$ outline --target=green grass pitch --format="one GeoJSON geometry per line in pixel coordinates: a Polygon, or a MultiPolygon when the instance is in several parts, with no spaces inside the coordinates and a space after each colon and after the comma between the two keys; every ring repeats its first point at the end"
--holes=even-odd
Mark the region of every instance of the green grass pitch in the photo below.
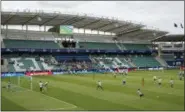
{"type": "Polygon", "coordinates": [[[33,90],[30,90],[30,83],[28,78],[24,77],[20,77],[20,86],[18,86],[18,77],[2,78],[1,81],[2,86],[6,86],[9,79],[14,84],[10,92],[6,88],[2,88],[1,97],[2,105],[1,103],[2,110],[58,110],[184,110],[184,80],[179,81],[178,74],[178,70],[165,70],[164,72],[160,71],[133,71],[128,74],[128,76],[122,76],[120,75],[115,78],[110,74],[94,74],[94,76],[91,74],[77,75],[66,75],[44,76],[33,76],[33,90]],[[49,82],[48,90],[43,93],[39,93],[38,81],[49,82]],[[162,78],[162,87],[160,87],[156,84],[154,84],[153,79],[154,74],[155,75],[162,78]],[[105,91],[100,90],[96,90],[96,85],[98,80],[101,80],[105,91]],[[136,92],[139,87],[145,96],[141,100],[136,92]],[[170,78],[174,78],[174,88],[171,88],[169,82],[170,78]],[[122,79],[126,79],[127,83],[126,86],[122,85],[122,79]],[[145,80],[144,88],[141,81],[143,77],[145,80]]]}

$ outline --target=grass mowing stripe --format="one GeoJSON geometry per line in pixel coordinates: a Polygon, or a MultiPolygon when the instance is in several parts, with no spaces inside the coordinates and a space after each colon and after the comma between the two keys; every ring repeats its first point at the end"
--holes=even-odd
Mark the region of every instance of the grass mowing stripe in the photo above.
{"type": "MultiPolygon", "coordinates": [[[[70,81],[71,83],[76,82],[81,82],[83,84],[89,84],[93,82],[94,82],[95,85],[96,81],[97,80],[92,80],[87,78],[87,79],[82,80],[81,81],[79,77],[75,77],[75,75],[72,79],[72,77],[67,77],[62,75],[62,76],[55,77],[51,77],[54,78],[56,77],[56,81],[57,79],[60,80],[65,81],[65,80],[69,82],[70,81]]],[[[112,79],[113,80],[108,80],[104,79],[103,81],[102,79],[103,83],[109,84],[110,82],[112,86],[113,85],[117,86],[122,85],[122,81],[120,78],[119,82],[116,81],[112,79]]],[[[158,88],[158,85],[154,85],[152,80],[151,82],[147,83],[145,83],[145,86],[149,86],[150,90],[158,88]]],[[[136,83],[129,80],[127,80],[128,85],[130,86],[134,86],[137,87],[135,86],[141,87],[141,83],[136,82],[138,83],[136,83]]],[[[178,93],[182,93],[184,91],[182,87],[182,89],[177,89],[178,85],[175,84],[175,89],[177,92],[178,93]]],[[[168,91],[170,89],[168,88],[172,88],[168,85],[166,86],[164,83],[162,86],[162,89],[167,89],[164,91],[168,91]]],[[[180,94],[180,96],[184,95],[185,94],[180,94]]]]}
{"type": "MultiPolygon", "coordinates": [[[[74,104],[78,106],[78,108],[68,109],[65,107],[66,110],[139,110],[184,110],[184,81],[179,81],[178,72],[177,70],[165,70],[164,72],[158,71],[138,71],[130,72],[126,79],[128,84],[124,87],[121,86],[122,82],[123,76],[117,76],[117,78],[113,78],[113,76],[109,74],[95,74],[95,80],[93,80],[93,75],[76,76],[68,75],[62,75],[47,77],[49,76],[33,77],[33,91],[39,91],[39,87],[38,83],[40,80],[45,81],[49,81],[49,90],[45,94],[52,97],[74,104]],[[157,86],[153,84],[153,80],[152,79],[154,75],[162,78],[162,82],[163,84],[162,88],[158,88],[157,86]],[[105,91],[96,91],[96,86],[97,80],[103,80],[103,86],[105,87],[105,91]],[[140,100],[135,90],[139,87],[146,96],[140,100]],[[169,88],[169,80],[171,77],[174,78],[175,84],[175,88],[169,88]],[[145,87],[141,89],[141,79],[143,76],[145,79],[145,87]],[[155,97],[156,95],[160,95],[159,98],[155,97]]],[[[21,86],[26,88],[30,88],[30,84],[28,79],[21,78],[21,86]]],[[[17,78],[11,77],[11,82],[15,84],[19,84],[17,78]]],[[[19,94],[21,98],[21,94],[24,92],[20,92],[16,89],[15,94],[19,94]]],[[[58,108],[50,108],[47,106],[48,110],[58,110],[58,108]]],[[[46,101],[51,103],[48,105],[55,105],[55,102],[46,101]]],[[[15,107],[11,105],[10,103],[9,107],[15,107]]],[[[2,78],[3,81],[7,78],[2,78]]],[[[63,107],[59,109],[63,110],[63,107]]],[[[20,103],[17,101],[18,105],[20,103]]]]}
{"type": "Polygon", "coordinates": [[[78,107],[74,105],[60,100],[47,95],[43,94],[42,93],[33,91],[26,88],[20,87],[21,88],[25,89],[26,91],[21,93],[7,92],[4,91],[3,94],[5,96],[11,100],[19,100],[21,101],[28,100],[30,101],[25,103],[19,102],[21,104],[25,107],[27,107],[28,110],[47,110],[48,106],[50,110],[52,108],[57,108],[57,109],[61,108],[65,109],[66,108],[74,108],[78,107]],[[51,102],[55,104],[49,105],[47,104],[51,102]],[[31,100],[34,98],[36,100],[31,100]],[[9,97],[7,96],[8,94],[9,96],[9,97]],[[29,96],[29,97],[27,96],[28,94],[29,96]],[[36,102],[37,101],[39,102],[36,102]]]}
{"type": "Polygon", "coordinates": [[[164,109],[163,107],[167,108],[167,107],[171,109],[174,109],[175,105],[177,108],[181,108],[182,107],[174,104],[170,104],[162,102],[155,100],[153,100],[145,98],[143,100],[145,99],[146,102],[142,102],[142,104],[145,103],[145,108],[144,108],[138,104],[137,105],[133,105],[131,104],[138,102],[136,101],[140,101],[139,97],[137,96],[135,96],[127,94],[122,93],[122,94],[115,92],[109,92],[105,91],[98,93],[100,92],[97,92],[95,88],[88,87],[80,85],[80,86],[78,85],[65,82],[63,82],[51,81],[53,86],[59,87],[64,89],[67,90],[77,93],[80,93],[85,95],[87,94],[94,97],[107,100],[116,103],[120,104],[120,103],[128,106],[132,106],[133,108],[137,108],[141,110],[144,109],[146,109],[147,106],[149,106],[148,108],[153,108],[151,107],[150,106],[151,105],[146,105],[149,103],[157,105],[158,107],[162,105],[164,105],[159,109],[164,109]],[[69,88],[76,88],[75,90],[71,89],[69,88]],[[57,86],[59,85],[66,85],[64,86],[57,86]],[[121,102],[121,100],[123,101],[125,102],[121,102]],[[83,91],[85,92],[82,92],[83,91]],[[170,105],[172,106],[169,106],[170,105]]]}
{"type": "Polygon", "coordinates": [[[19,105],[20,104],[15,103],[8,99],[3,96],[1,96],[1,103],[2,101],[1,106],[1,110],[4,111],[16,111],[27,110],[27,109],[19,105]],[[11,107],[10,108],[10,106],[11,106],[11,107]]]}
{"type": "MultiPolygon", "coordinates": [[[[59,86],[64,84],[60,83],[59,83],[55,81],[51,81],[50,79],[49,83],[50,81],[50,85],[48,86],[52,87],[52,91],[54,87],[55,88],[59,89],[57,90],[62,89],[66,91],[69,91],[68,88],[67,90],[61,87],[65,87],[63,86],[59,86]],[[56,83],[58,84],[55,84],[56,83]]],[[[120,108],[121,109],[122,107],[123,110],[123,106],[125,110],[126,108],[127,110],[130,109],[128,110],[133,109],[137,109],[135,108],[130,107],[126,106],[125,107],[122,103],[121,108],[119,107],[118,106],[118,110],[120,108]]],[[[71,92],[74,94],[74,93],[77,94],[79,93],[80,94],[83,96],[88,96],[89,98],[89,95],[87,94],[81,94],[82,90],[81,92],[78,92],[70,91],[71,92]]],[[[43,80],[43,79],[34,78],[36,83],[37,82],[40,80],[44,81],[43,80]],[[36,82],[36,80],[37,80],[37,81],[36,82]]],[[[106,100],[104,99],[98,99],[101,100],[106,100]]],[[[111,102],[107,100],[106,102],[110,102],[109,103],[111,102]]],[[[70,86],[71,90],[73,90],[72,87],[71,88],[70,86]]],[[[98,100],[96,97],[94,98],[97,100],[98,100]]],[[[119,106],[120,104],[116,104],[117,105],[119,106]]],[[[76,90],[76,89],[74,86],[75,90],[76,90]]],[[[77,84],[76,86],[78,86],[77,84]]],[[[52,92],[51,90],[50,92],[52,92]]],[[[91,95],[90,97],[92,97],[91,95]]],[[[46,81],[46,80],[45,79],[45,81],[46,81]]],[[[48,80],[47,79],[47,81],[48,81],[48,80]]],[[[66,86],[66,85],[65,84],[65,86],[66,86]]],[[[55,94],[56,94],[56,93],[55,92],[55,94]]],[[[71,96],[70,95],[70,97],[71,97],[71,96]]],[[[115,106],[115,103],[114,105],[115,106]]],[[[115,109],[114,108],[114,110],[115,110],[115,109]]]]}
{"type": "MultiPolygon", "coordinates": [[[[125,79],[133,83],[136,82],[139,84],[141,84],[141,79],[142,77],[139,75],[139,78],[137,77],[138,75],[136,76],[131,77],[130,75],[126,77],[118,76],[116,77],[118,78],[113,78],[109,73],[108,75],[104,77],[100,76],[99,75],[96,79],[95,77],[95,80],[104,80],[102,81],[107,80],[115,81],[116,84],[118,80],[119,82],[120,80],[120,84],[122,80],[125,79]],[[140,79],[140,82],[137,81],[139,81],[140,79]]],[[[57,78],[58,76],[61,77],[62,76],[65,80],[65,76],[67,78],[79,80],[85,79],[84,80],[92,79],[91,76],[92,75],[77,76],[62,75],[60,76],[58,74],[57,78]]],[[[181,90],[185,88],[181,85],[184,84],[184,81],[180,81],[179,79],[174,79],[175,83],[176,90],[177,89],[181,90]]],[[[171,77],[171,75],[168,75],[168,77],[169,78],[163,79],[162,83],[164,87],[165,86],[170,87],[169,81],[170,79],[169,77],[171,77]]],[[[146,78],[145,79],[145,86],[146,84],[149,85],[153,85],[153,79],[152,79],[153,77],[151,76],[146,78]]]]}
{"type": "MultiPolygon", "coordinates": [[[[168,91],[163,91],[162,93],[161,90],[159,94],[157,91],[160,90],[164,89],[162,88],[158,88],[156,87],[154,88],[150,91],[148,91],[148,88],[142,88],[143,92],[147,95],[148,98],[156,100],[156,96],[160,96],[160,97],[159,101],[160,100],[163,102],[175,101],[172,103],[181,104],[184,102],[184,101],[181,96],[178,96],[175,94],[166,95],[166,92],[168,91]],[[179,100],[174,100],[176,99],[181,99],[179,100]]],[[[112,92],[111,91],[117,92],[124,93],[126,93],[132,95],[134,95],[135,97],[136,93],[137,87],[134,87],[137,85],[131,86],[129,85],[124,87],[118,84],[119,85],[111,85],[115,83],[106,83],[104,87],[109,87],[104,90],[112,92]],[[131,92],[130,88],[133,88],[131,89],[135,91],[132,91],[131,92]]],[[[49,79],[53,79],[54,78],[54,80],[66,82],[72,83],[80,85],[84,85],[85,83],[85,86],[89,86],[94,87],[96,86],[95,83],[91,83],[90,80],[85,80],[79,81],[81,80],[74,80],[77,78],[72,79],[72,78],[67,79],[69,80],[62,79],[62,77],[59,78],[55,77],[53,77],[49,79]]],[[[170,93],[173,93],[173,91],[170,91],[170,93]]],[[[172,88],[168,88],[168,90],[170,89],[172,88]]],[[[47,78],[46,76],[45,78],[47,78]]]]}

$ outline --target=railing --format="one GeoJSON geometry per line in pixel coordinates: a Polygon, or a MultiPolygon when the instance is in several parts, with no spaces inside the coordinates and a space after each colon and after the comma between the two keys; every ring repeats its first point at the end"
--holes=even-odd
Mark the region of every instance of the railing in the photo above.
{"type": "Polygon", "coordinates": [[[96,53],[95,54],[99,53],[98,54],[102,53],[106,54],[110,53],[111,54],[137,54],[135,53],[144,54],[152,54],[153,52],[157,52],[157,50],[113,50],[115,49],[111,50],[103,49],[104,50],[100,49],[102,50],[98,49],[43,49],[27,48],[1,48],[2,55],[4,53],[9,53],[13,52],[20,53],[18,52],[23,53],[21,52],[28,53],[33,53],[37,52],[36,53],[40,52],[45,53],[79,53],[92,54],[96,53]]]}

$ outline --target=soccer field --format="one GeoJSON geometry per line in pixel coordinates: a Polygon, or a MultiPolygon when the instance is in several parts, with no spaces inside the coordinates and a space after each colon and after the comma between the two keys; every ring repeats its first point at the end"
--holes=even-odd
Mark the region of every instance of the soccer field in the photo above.
{"type": "Polygon", "coordinates": [[[10,93],[6,88],[2,88],[1,96],[2,104],[2,110],[184,110],[184,80],[179,81],[178,74],[178,70],[165,70],[164,72],[160,71],[133,71],[128,74],[128,76],[122,76],[120,75],[115,78],[110,74],[100,74],[68,75],[42,76],[37,76],[33,77],[33,90],[30,90],[30,82],[29,78],[23,77],[20,78],[20,86],[18,86],[18,77],[2,78],[2,86],[7,85],[7,81],[11,80],[14,84],[10,93]],[[49,82],[48,90],[43,93],[39,93],[39,81],[49,82]],[[154,75],[162,78],[162,87],[160,87],[156,84],[154,84],[153,79],[154,75]],[[100,90],[96,90],[97,82],[99,80],[101,80],[105,91],[100,90]],[[139,87],[145,96],[141,100],[137,93],[139,87]],[[174,78],[174,88],[171,88],[169,82],[170,78],[174,78]],[[127,83],[126,85],[122,85],[122,79],[126,79],[127,83]],[[144,88],[142,85],[142,77],[145,81],[144,88]]]}

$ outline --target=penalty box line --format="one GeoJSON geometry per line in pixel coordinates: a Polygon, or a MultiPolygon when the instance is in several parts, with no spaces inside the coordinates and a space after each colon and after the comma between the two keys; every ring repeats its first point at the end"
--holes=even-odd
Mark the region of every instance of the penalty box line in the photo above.
{"type": "MultiPolygon", "coordinates": [[[[60,100],[56,98],[43,94],[42,94],[39,92],[28,89],[20,86],[18,86],[14,84],[12,84],[12,85],[28,90],[26,91],[30,91],[38,93],[42,95],[50,98],[58,101],[69,105],[74,105],[70,107],[71,108],[76,108],[79,107],[75,105],[64,101],[62,100],[60,100]]],[[[62,109],[62,108],[56,108],[58,109],[62,109]]],[[[64,109],[66,108],[63,108],[63,110],[64,109]]],[[[54,109],[53,108],[53,110],[54,110],[54,109]]],[[[69,109],[69,108],[68,108],[68,109],[69,109]]]]}

